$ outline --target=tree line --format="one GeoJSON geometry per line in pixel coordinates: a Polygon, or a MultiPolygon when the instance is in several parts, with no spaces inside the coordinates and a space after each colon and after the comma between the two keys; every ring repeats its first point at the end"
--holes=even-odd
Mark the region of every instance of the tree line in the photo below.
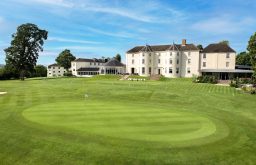
{"type": "MultiPolygon", "coordinates": [[[[20,25],[17,29],[17,32],[12,35],[12,39],[11,44],[8,48],[4,49],[6,57],[5,59],[6,65],[2,68],[0,68],[0,80],[6,79],[19,78],[23,80],[27,77],[47,77],[47,68],[42,65],[37,65],[37,62],[40,52],[43,52],[43,46],[45,41],[48,37],[48,31],[39,28],[37,25],[29,23],[20,25]]],[[[66,49],[61,52],[55,60],[57,64],[68,70],[71,66],[71,61],[75,60],[76,58],[71,52],[70,50],[66,49]]],[[[117,54],[114,58],[121,62],[121,55],[117,54]]],[[[106,61],[110,59],[104,57],[106,61]]]]}

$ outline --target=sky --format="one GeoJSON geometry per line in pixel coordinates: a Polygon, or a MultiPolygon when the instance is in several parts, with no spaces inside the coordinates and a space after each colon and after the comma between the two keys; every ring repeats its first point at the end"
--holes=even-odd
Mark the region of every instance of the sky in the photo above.
{"type": "Polygon", "coordinates": [[[38,64],[48,65],[54,63],[59,53],[65,49],[70,49],[73,55],[79,58],[90,58],[113,57],[118,53],[122,55],[122,62],[125,57],[125,52],[135,46],[141,45],[145,45],[181,43],[181,39],[187,39],[187,43],[202,44],[204,47],[211,43],[216,43],[223,40],[228,40],[232,48],[238,52],[245,51],[250,36],[256,32],[256,19],[255,14],[256,8],[256,4],[255,0],[0,0],[0,64],[5,64],[5,54],[3,50],[9,46],[12,39],[12,34],[15,33],[18,26],[25,23],[31,23],[36,24],[40,28],[48,31],[48,38],[45,42],[44,47],[44,51],[40,53],[38,64]]]}

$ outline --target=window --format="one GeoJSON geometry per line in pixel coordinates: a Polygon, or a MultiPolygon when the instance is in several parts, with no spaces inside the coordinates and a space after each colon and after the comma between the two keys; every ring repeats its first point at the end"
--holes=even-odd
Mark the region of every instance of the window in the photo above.
{"type": "Polygon", "coordinates": [[[170,56],[172,56],[172,52],[170,52],[170,56]]]}
{"type": "Polygon", "coordinates": [[[158,64],[162,63],[161,62],[160,58],[159,60],[158,58],[158,64]]]}
{"type": "Polygon", "coordinates": [[[97,64],[100,65],[100,63],[97,64]]]}
{"type": "Polygon", "coordinates": [[[169,73],[172,74],[173,72],[172,68],[169,68],[169,73]]]}
{"type": "Polygon", "coordinates": [[[226,55],[226,58],[230,58],[230,54],[228,52],[226,55]]]}
{"type": "Polygon", "coordinates": [[[59,71],[58,71],[59,73],[61,72],[59,71]]]}
{"type": "Polygon", "coordinates": [[[226,67],[229,67],[229,62],[226,62],[226,67]]]}
{"type": "Polygon", "coordinates": [[[204,59],[206,59],[206,53],[204,53],[203,56],[204,59]]]}
{"type": "Polygon", "coordinates": [[[142,74],[145,74],[145,67],[142,67],[142,74]]]}
{"type": "Polygon", "coordinates": [[[92,65],[91,61],[90,64],[91,65],[92,65]]]}
{"type": "Polygon", "coordinates": [[[179,68],[176,68],[176,74],[179,74],[179,68]]]}
{"type": "Polygon", "coordinates": [[[75,63],[72,63],[73,66],[75,66],[75,63]]]}
{"type": "Polygon", "coordinates": [[[60,69],[60,67],[57,68],[60,69]]]}
{"type": "Polygon", "coordinates": [[[151,53],[149,53],[149,56],[151,56],[151,53]]]}
{"type": "Polygon", "coordinates": [[[96,65],[96,62],[94,62],[94,65],[96,65]]]}
{"type": "Polygon", "coordinates": [[[191,64],[191,59],[188,59],[188,64],[191,64]]]}
{"type": "Polygon", "coordinates": [[[187,68],[187,73],[190,74],[191,73],[190,68],[187,68]]]}
{"type": "Polygon", "coordinates": [[[151,58],[149,61],[150,65],[151,63],[151,58]]]}
{"type": "Polygon", "coordinates": [[[55,71],[52,72],[55,73],[55,71]]]}
{"type": "Polygon", "coordinates": [[[177,56],[179,56],[179,52],[177,52],[177,56]]]}
{"type": "Polygon", "coordinates": [[[134,54],[132,54],[132,57],[134,57],[134,54]]]}
{"type": "Polygon", "coordinates": [[[52,68],[55,69],[55,67],[52,68]]]}
{"type": "Polygon", "coordinates": [[[179,64],[179,59],[177,59],[177,64],[179,64]]]}
{"type": "Polygon", "coordinates": [[[145,55],[143,52],[142,56],[144,57],[145,55]]]}
{"type": "Polygon", "coordinates": [[[72,70],[75,71],[75,69],[72,70]]]}
{"type": "Polygon", "coordinates": [[[149,74],[151,74],[151,67],[149,67],[149,74]]]}
{"type": "Polygon", "coordinates": [[[171,60],[170,58],[169,63],[172,64],[172,59],[171,60]]]}
{"type": "Polygon", "coordinates": [[[203,62],[203,67],[206,67],[206,62],[203,62]]]}
{"type": "Polygon", "coordinates": [[[146,63],[145,62],[145,59],[142,59],[142,64],[146,63]]]}
{"type": "Polygon", "coordinates": [[[188,56],[190,57],[191,56],[191,52],[188,52],[188,56]]]}
{"type": "Polygon", "coordinates": [[[134,60],[132,60],[132,64],[134,64],[134,60]]]}

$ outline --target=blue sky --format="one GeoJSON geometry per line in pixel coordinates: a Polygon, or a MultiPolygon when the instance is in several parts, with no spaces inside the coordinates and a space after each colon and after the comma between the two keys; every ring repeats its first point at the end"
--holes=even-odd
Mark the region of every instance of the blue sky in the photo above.
{"type": "Polygon", "coordinates": [[[223,40],[229,40],[232,47],[238,52],[246,50],[247,43],[249,38],[256,30],[256,19],[255,14],[256,8],[256,4],[255,0],[177,0],[0,0],[0,64],[4,63],[5,55],[3,49],[10,45],[11,38],[11,34],[15,32],[18,25],[25,23],[32,23],[37,24],[40,28],[45,29],[49,32],[48,39],[45,43],[44,50],[40,55],[38,63],[47,65],[48,64],[54,63],[56,57],[63,49],[70,49],[73,54],[77,57],[88,58],[94,57],[99,58],[103,56],[108,57],[112,57],[119,52],[124,59],[125,52],[129,49],[137,45],[154,44],[171,44],[173,41],[179,44],[184,37],[190,43],[206,45],[210,43],[214,43],[223,40]]]}

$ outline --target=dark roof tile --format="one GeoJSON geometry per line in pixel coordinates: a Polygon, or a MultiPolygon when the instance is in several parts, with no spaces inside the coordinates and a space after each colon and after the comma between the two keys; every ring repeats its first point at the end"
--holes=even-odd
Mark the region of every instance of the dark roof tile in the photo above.
{"type": "Polygon", "coordinates": [[[125,65],[118,61],[119,60],[113,59],[104,64],[104,66],[121,66],[119,67],[125,66],[125,65]]]}
{"type": "Polygon", "coordinates": [[[127,51],[127,53],[136,53],[142,51],[150,52],[151,51],[162,51],[171,50],[190,51],[199,51],[199,49],[193,44],[187,44],[184,46],[180,44],[175,44],[173,45],[154,45],[148,46],[150,45],[142,46],[137,46],[127,51]]]}
{"type": "Polygon", "coordinates": [[[227,52],[231,53],[235,53],[235,49],[234,51],[229,45],[221,43],[217,43],[219,44],[211,44],[204,48],[202,52],[203,53],[227,53],[227,52]]]}

